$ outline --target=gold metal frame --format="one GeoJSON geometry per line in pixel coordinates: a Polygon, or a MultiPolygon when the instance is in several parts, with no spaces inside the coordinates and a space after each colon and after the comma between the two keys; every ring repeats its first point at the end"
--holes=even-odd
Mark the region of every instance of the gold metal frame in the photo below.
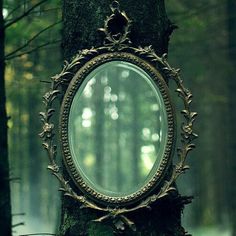
{"type": "Polygon", "coordinates": [[[140,199],[148,192],[158,185],[161,179],[164,175],[171,158],[175,139],[175,120],[174,113],[170,99],[167,85],[160,73],[152,66],[144,60],[133,54],[122,51],[116,52],[109,52],[96,56],[88,61],[75,75],[71,81],[64,96],[63,102],[61,108],[60,125],[62,148],[64,160],[68,171],[75,183],[86,195],[90,196],[95,200],[103,201],[106,204],[127,204],[140,199]],[[77,169],[74,162],[69,148],[68,127],[68,120],[71,104],[74,97],[87,75],[91,72],[98,66],[102,64],[114,60],[118,60],[130,62],[138,66],[148,73],[159,89],[163,98],[167,114],[168,126],[168,131],[167,142],[164,155],[161,158],[161,162],[156,172],[152,177],[149,182],[138,191],[130,195],[123,197],[110,197],[99,193],[90,187],[83,179],[77,169]]]}
{"type": "Polygon", "coordinates": [[[40,113],[41,120],[43,124],[42,131],[40,135],[43,141],[43,145],[48,154],[50,163],[48,168],[57,178],[61,185],[60,189],[66,195],[81,203],[83,207],[94,209],[104,213],[104,216],[94,220],[100,222],[107,219],[113,219],[116,226],[127,225],[134,229],[134,222],[127,218],[126,213],[132,212],[144,208],[150,208],[151,204],[166,196],[171,192],[176,191],[174,184],[177,178],[189,168],[185,163],[188,153],[195,147],[192,142],[197,136],[193,131],[193,123],[196,117],[197,113],[191,111],[190,106],[192,99],[192,95],[190,91],[184,87],[182,79],[180,78],[179,69],[172,68],[167,61],[167,54],[160,57],[155,53],[151,46],[137,48],[132,46],[128,36],[129,34],[130,21],[124,12],[120,12],[118,2],[114,1],[111,7],[113,13],[105,22],[105,26],[102,30],[105,34],[105,41],[102,47],[81,50],[70,62],[66,62],[61,72],[53,77],[51,89],[44,95],[43,99],[45,106],[45,111],[40,113]],[[168,119],[168,139],[164,155],[158,168],[155,174],[152,178],[145,186],[135,193],[125,197],[108,197],[97,192],[85,183],[76,169],[72,160],[68,143],[67,128],[70,107],[73,97],[86,76],[95,68],[104,63],[113,60],[118,60],[127,61],[137,65],[147,72],[156,84],[162,95],[166,108],[168,119]],[[174,167],[170,177],[165,181],[165,173],[171,163],[175,140],[175,113],[172,107],[166,81],[174,80],[177,86],[176,91],[183,102],[184,108],[181,112],[184,118],[181,128],[181,147],[177,149],[179,161],[174,167]],[[82,192],[73,189],[69,183],[65,178],[56,161],[56,156],[57,148],[55,134],[55,126],[52,120],[55,109],[53,108],[55,99],[59,99],[62,95],[64,98],[61,109],[60,122],[60,136],[65,165],[71,177],[82,192]],[[114,32],[111,27],[118,19],[121,26],[121,32],[114,32]],[[66,87],[68,92],[64,92],[66,87]]]}

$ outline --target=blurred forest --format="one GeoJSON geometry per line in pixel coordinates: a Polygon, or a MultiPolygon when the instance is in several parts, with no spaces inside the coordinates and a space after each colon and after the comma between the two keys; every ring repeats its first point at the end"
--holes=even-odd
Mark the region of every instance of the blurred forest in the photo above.
{"type": "MultiPolygon", "coordinates": [[[[171,21],[179,27],[172,35],[169,45],[169,60],[172,66],[181,68],[183,78],[187,87],[191,89],[194,95],[193,109],[199,113],[197,123],[197,132],[199,136],[197,142],[197,148],[190,156],[188,161],[191,167],[190,171],[178,181],[179,191],[184,195],[194,195],[194,202],[184,210],[183,224],[190,233],[197,236],[236,236],[236,188],[235,184],[236,172],[236,142],[235,138],[236,126],[236,112],[235,108],[236,98],[235,90],[236,86],[235,74],[236,70],[236,5],[235,0],[212,0],[206,1],[166,0],[166,10],[171,21]]],[[[38,113],[43,110],[42,97],[50,85],[48,82],[51,76],[59,72],[62,65],[60,49],[61,29],[61,1],[57,0],[38,1],[34,0],[4,0],[2,10],[6,25],[5,56],[6,69],[5,74],[7,100],[9,157],[10,169],[13,235],[19,235],[33,233],[54,233],[60,219],[60,194],[57,190],[57,180],[50,175],[46,169],[48,161],[38,136],[41,124],[38,117],[38,113]]]]}
{"type": "Polygon", "coordinates": [[[128,62],[112,61],[104,64],[95,69],[84,81],[85,86],[80,87],[74,98],[71,106],[68,133],[71,152],[76,164],[77,168],[82,170],[81,172],[87,174],[83,177],[98,191],[110,196],[127,196],[137,191],[150,180],[155,170],[154,165],[159,166],[161,159],[156,157],[163,156],[164,148],[167,142],[167,116],[160,92],[156,92],[155,86],[151,81],[148,75],[141,69],[128,62]],[[84,144],[84,140],[89,140],[86,145],[84,144]]]}

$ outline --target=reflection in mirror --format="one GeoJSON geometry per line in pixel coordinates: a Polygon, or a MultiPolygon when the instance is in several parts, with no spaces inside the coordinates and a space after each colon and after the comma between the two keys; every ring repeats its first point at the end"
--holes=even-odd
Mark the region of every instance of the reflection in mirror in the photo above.
{"type": "Polygon", "coordinates": [[[76,94],[73,100],[70,111],[68,129],[70,150],[77,169],[84,180],[88,185],[97,191],[110,197],[126,196],[135,192],[146,184],[151,178],[156,171],[162,158],[166,144],[168,127],[167,122],[167,116],[163,100],[159,90],[145,71],[132,63],[117,60],[105,63],[99,66],[86,77],[76,94]]]}

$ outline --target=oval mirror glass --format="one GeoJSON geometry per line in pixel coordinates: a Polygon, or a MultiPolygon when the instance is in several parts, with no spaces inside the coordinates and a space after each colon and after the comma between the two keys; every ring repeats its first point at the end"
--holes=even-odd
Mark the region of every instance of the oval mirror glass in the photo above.
{"type": "Polygon", "coordinates": [[[70,108],[68,126],[69,147],[71,152],[72,159],[76,168],[86,184],[97,192],[110,197],[120,197],[127,196],[134,193],[147,184],[156,172],[163,157],[167,141],[168,125],[167,114],[162,96],[158,88],[148,74],[143,69],[132,63],[118,60],[114,60],[101,65],[88,74],[80,86],[74,97],[70,108]]]}

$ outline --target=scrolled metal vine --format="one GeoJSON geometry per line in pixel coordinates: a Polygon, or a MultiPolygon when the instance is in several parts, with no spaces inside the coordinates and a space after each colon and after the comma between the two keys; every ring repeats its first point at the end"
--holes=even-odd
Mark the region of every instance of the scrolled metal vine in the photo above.
{"type": "Polygon", "coordinates": [[[124,12],[120,12],[116,0],[112,7],[113,14],[105,21],[104,29],[102,29],[106,36],[106,41],[103,46],[96,48],[86,49],[79,52],[70,62],[66,62],[61,72],[51,78],[52,80],[52,85],[50,90],[43,96],[43,100],[45,107],[45,111],[40,113],[40,117],[43,124],[41,133],[39,134],[43,141],[43,146],[47,152],[49,159],[49,163],[48,168],[59,181],[61,186],[59,190],[65,193],[64,195],[72,198],[80,203],[82,208],[84,207],[97,210],[104,213],[104,215],[93,221],[100,222],[109,219],[113,220],[115,227],[119,230],[123,230],[126,224],[134,230],[135,230],[135,223],[127,217],[126,214],[144,208],[151,208],[152,203],[168,195],[170,192],[175,191],[174,183],[178,177],[186,171],[189,167],[186,163],[186,159],[188,154],[195,146],[192,141],[197,137],[193,130],[193,125],[197,115],[197,113],[191,110],[192,93],[183,85],[183,81],[180,76],[180,70],[171,67],[167,61],[167,56],[165,53],[161,58],[157,55],[151,46],[134,48],[129,45],[130,41],[128,36],[129,32],[130,21],[124,12]],[[92,201],[88,197],[77,194],[71,187],[68,180],[66,180],[56,161],[57,147],[55,137],[55,126],[52,120],[53,115],[56,111],[53,107],[54,100],[58,98],[61,94],[60,86],[70,81],[71,76],[73,76],[78,67],[82,65],[84,60],[96,56],[103,52],[113,52],[116,51],[128,51],[136,55],[147,58],[161,69],[165,75],[165,78],[172,80],[176,83],[178,96],[182,99],[185,108],[181,111],[184,121],[181,126],[181,146],[177,150],[179,161],[174,167],[171,175],[168,181],[165,182],[158,193],[147,197],[135,206],[133,207],[103,207],[92,201]],[[115,13],[125,18],[127,24],[124,29],[123,34],[113,35],[110,34],[108,26],[110,21],[114,19],[115,13]]]}

